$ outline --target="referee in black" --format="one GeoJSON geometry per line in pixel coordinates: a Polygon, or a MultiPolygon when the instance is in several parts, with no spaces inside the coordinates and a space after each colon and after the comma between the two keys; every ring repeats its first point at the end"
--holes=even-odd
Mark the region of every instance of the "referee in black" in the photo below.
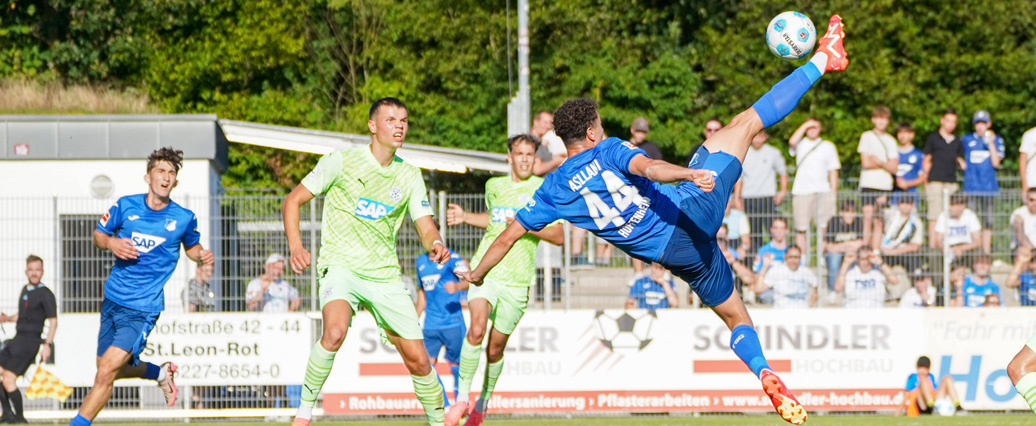
{"type": "Polygon", "coordinates": [[[3,411],[0,423],[27,423],[23,411],[22,395],[16,384],[17,376],[24,375],[29,365],[33,364],[38,353],[43,361],[49,359],[57,327],[56,303],[54,293],[40,282],[44,272],[42,258],[30,254],[26,260],[26,275],[29,281],[23,288],[18,300],[18,313],[14,315],[0,314],[0,322],[16,322],[16,335],[14,339],[7,341],[0,351],[0,379],[3,383],[0,387],[0,401],[3,411]],[[45,319],[50,323],[46,339],[41,339],[45,319]]]}

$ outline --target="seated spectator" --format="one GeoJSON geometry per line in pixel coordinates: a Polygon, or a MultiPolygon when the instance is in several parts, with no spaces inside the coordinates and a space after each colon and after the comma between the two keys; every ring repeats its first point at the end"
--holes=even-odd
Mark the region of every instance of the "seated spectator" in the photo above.
{"type": "Polygon", "coordinates": [[[729,240],[727,245],[732,249],[738,250],[739,259],[743,259],[747,256],[747,252],[751,247],[751,228],[747,216],[743,211],[739,210],[734,207],[734,199],[732,196],[728,202],[723,220],[723,224],[727,226],[729,240]]]}
{"type": "Polygon", "coordinates": [[[784,263],[774,262],[771,257],[763,258],[764,265],[759,275],[754,290],[761,299],[768,299],[772,301],[774,307],[780,309],[808,308],[816,305],[817,297],[818,278],[810,268],[801,266],[802,251],[798,246],[792,245],[786,250],[784,263]]]}
{"type": "Polygon", "coordinates": [[[254,279],[247,285],[246,292],[247,307],[250,311],[279,312],[297,311],[302,303],[299,293],[292,285],[282,279],[285,268],[285,258],[277,253],[272,253],[265,261],[265,272],[260,276],[254,279]]]}
{"type": "Polygon", "coordinates": [[[965,259],[977,253],[981,246],[981,233],[982,227],[976,214],[966,207],[966,198],[962,193],[951,194],[949,209],[940,214],[935,229],[936,233],[932,237],[932,247],[940,252],[948,249],[954,259],[965,259]]]}
{"type": "Polygon", "coordinates": [[[844,307],[849,308],[883,308],[887,295],[887,284],[898,284],[898,279],[889,266],[883,263],[881,256],[873,251],[870,247],[861,246],[855,254],[851,253],[846,254],[836,281],[834,291],[839,292],[844,292],[844,307]],[[850,268],[855,259],[856,265],[850,268]]]}
{"type": "Polygon", "coordinates": [[[670,272],[657,263],[652,263],[650,269],[650,276],[638,279],[631,285],[628,297],[625,304],[625,309],[632,309],[636,308],[652,310],[668,308],[674,308],[678,306],[678,299],[674,290],[670,272]]]}
{"type": "Polygon", "coordinates": [[[1036,186],[1028,190],[1025,200],[1025,205],[1019,207],[1012,212],[1010,217],[1010,221],[1012,233],[1012,246],[1017,250],[1023,249],[1032,250],[1036,241],[1036,186]]]}
{"type": "Polygon", "coordinates": [[[901,297],[899,307],[902,308],[916,308],[933,306],[935,302],[935,293],[932,288],[932,276],[923,274],[918,270],[912,278],[913,286],[905,291],[901,297]]]}
{"type": "Polygon", "coordinates": [[[981,307],[1001,307],[1002,303],[998,295],[996,294],[987,294],[984,301],[981,307]]]}
{"type": "Polygon", "coordinates": [[[995,294],[999,302],[1000,288],[990,277],[991,259],[989,255],[981,254],[976,256],[973,266],[974,273],[966,276],[963,281],[962,291],[958,293],[955,300],[956,306],[981,307],[986,301],[986,295],[995,294]]]}
{"type": "MultiPolygon", "coordinates": [[[[737,251],[729,247],[728,242],[728,229],[726,224],[722,224],[717,232],[717,243],[727,262],[730,265],[735,277],[735,285],[740,295],[745,285],[754,285],[755,279],[755,275],[741,260],[745,258],[737,251]]],[[[694,293],[691,292],[688,303],[693,304],[694,293]]]]}
{"type": "Polygon", "coordinates": [[[771,240],[766,244],[759,248],[753,264],[753,272],[758,273],[762,268],[764,258],[769,257],[776,262],[783,262],[786,251],[789,245],[787,238],[788,230],[787,223],[783,217],[775,217],[771,223],[770,230],[771,240]]]}
{"type": "Polygon", "coordinates": [[[1036,262],[1032,262],[1033,252],[1031,249],[1020,249],[1013,268],[1006,281],[1005,285],[1010,288],[1018,288],[1020,306],[1032,306],[1036,305],[1036,262]]]}
{"type": "Polygon", "coordinates": [[[908,376],[903,399],[905,403],[896,413],[898,417],[905,410],[908,417],[915,417],[921,414],[932,414],[935,403],[938,399],[949,398],[954,404],[957,411],[961,410],[958,396],[955,389],[955,385],[951,375],[944,375],[938,387],[935,386],[935,378],[930,372],[930,359],[926,356],[921,356],[917,362],[917,372],[908,376]]]}
{"type": "Polygon", "coordinates": [[[840,204],[838,216],[833,218],[828,222],[824,236],[824,251],[828,273],[828,288],[833,290],[835,281],[843,261],[843,256],[847,253],[854,253],[863,243],[863,235],[862,220],[857,219],[856,204],[854,200],[843,200],[840,204]]]}
{"type": "Polygon", "coordinates": [[[198,262],[196,270],[195,277],[189,281],[187,287],[183,290],[182,298],[187,312],[212,312],[216,311],[216,300],[215,293],[209,282],[213,273],[213,265],[198,262]]]}
{"type": "Polygon", "coordinates": [[[897,208],[891,209],[891,213],[887,221],[880,247],[880,251],[890,266],[901,266],[907,270],[911,270],[920,267],[922,260],[919,252],[923,244],[923,237],[924,227],[919,216],[916,212],[916,199],[913,193],[907,192],[900,192],[895,195],[897,208]]]}

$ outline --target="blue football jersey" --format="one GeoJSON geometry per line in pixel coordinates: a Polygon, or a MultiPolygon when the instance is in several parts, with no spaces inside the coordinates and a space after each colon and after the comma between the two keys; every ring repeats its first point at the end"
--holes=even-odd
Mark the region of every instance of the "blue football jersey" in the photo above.
{"type": "MultiPolygon", "coordinates": [[[[639,278],[631,285],[628,297],[635,300],[638,308],[652,310],[669,308],[670,305],[663,286],[655,281],[650,277],[645,276],[639,278]]],[[[672,282],[670,281],[670,285],[672,288],[672,282]]]]}
{"type": "MultiPolygon", "coordinates": [[[[964,178],[963,191],[992,196],[998,194],[999,186],[996,174],[996,170],[991,161],[990,148],[983,137],[975,133],[970,133],[961,138],[964,151],[964,158],[967,166],[964,172],[964,178]]],[[[1003,139],[997,135],[993,144],[1000,158],[1004,158],[1005,152],[1003,139]]]]}
{"type": "Polygon", "coordinates": [[[576,226],[586,229],[636,258],[649,262],[658,261],[672,235],[680,211],[674,200],[678,199],[675,186],[661,185],[629,172],[629,163],[636,155],[646,155],[644,151],[633,144],[616,138],[608,138],[589,149],[569,158],[554,172],[548,175],[529,203],[514,218],[526,229],[537,231],[559,219],[566,219],[576,226]]]}
{"type": "Polygon", "coordinates": [[[460,291],[450,294],[445,290],[445,284],[458,281],[455,273],[468,271],[467,263],[451,250],[451,258],[446,264],[442,265],[432,261],[427,253],[421,255],[416,261],[418,277],[426,298],[424,329],[432,330],[452,328],[464,324],[460,301],[466,296],[467,291],[460,291]]]}
{"type": "MultiPolygon", "coordinates": [[[[912,180],[917,178],[923,169],[923,152],[915,147],[911,147],[907,152],[899,150],[899,160],[897,172],[897,177],[903,178],[907,180],[912,180]]],[[[908,191],[916,193],[917,187],[908,188],[908,191]]]]}
{"type": "Polygon", "coordinates": [[[197,220],[194,213],[171,201],[164,209],[155,211],[146,204],[146,193],[122,197],[103,215],[97,225],[96,230],[111,236],[131,239],[139,253],[139,258],[132,260],[117,259],[104,286],[104,298],[122,306],[148,312],[159,312],[164,310],[164,286],[172,274],[179,260],[181,243],[186,249],[200,243],[200,235],[197,230],[197,220]]]}
{"type": "Polygon", "coordinates": [[[997,295],[1000,300],[1002,306],[1002,299],[999,286],[987,277],[985,281],[981,284],[977,283],[972,275],[965,276],[963,287],[964,298],[966,307],[981,307],[985,302],[986,295],[993,294],[997,295]]]}
{"type": "Polygon", "coordinates": [[[1036,306],[1036,276],[1029,272],[1025,272],[1019,275],[1020,284],[1018,290],[1020,302],[1020,305],[1025,306],[1036,306]]]}

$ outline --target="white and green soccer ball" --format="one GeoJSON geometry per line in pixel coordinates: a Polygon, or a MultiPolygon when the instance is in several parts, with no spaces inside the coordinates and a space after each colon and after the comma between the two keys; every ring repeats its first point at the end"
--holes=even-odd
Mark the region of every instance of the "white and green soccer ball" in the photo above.
{"type": "Polygon", "coordinates": [[[803,58],[813,50],[817,41],[817,33],[812,21],[805,15],[799,12],[787,11],[778,15],[771,20],[766,30],[766,42],[771,52],[782,58],[790,60],[803,58]]]}

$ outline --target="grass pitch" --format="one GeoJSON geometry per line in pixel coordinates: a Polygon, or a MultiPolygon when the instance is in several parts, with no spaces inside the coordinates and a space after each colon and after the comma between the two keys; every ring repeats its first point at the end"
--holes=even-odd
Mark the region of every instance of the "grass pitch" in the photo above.
{"type": "MultiPolygon", "coordinates": [[[[541,418],[488,417],[484,424],[488,426],[667,426],[720,426],[785,426],[790,425],[775,416],[704,416],[700,417],[680,416],[630,416],[608,417],[541,418]]],[[[920,426],[932,425],[947,426],[1028,425],[1036,424],[1036,418],[1031,413],[1021,414],[979,414],[949,417],[929,416],[912,418],[881,415],[855,416],[830,415],[826,416],[809,416],[806,426],[881,426],[885,425],[920,426]]],[[[423,419],[400,419],[380,418],[376,419],[314,421],[312,426],[419,426],[425,424],[423,419]]],[[[200,421],[196,420],[191,423],[200,423],[206,426],[262,426],[283,425],[282,422],[241,421],[225,422],[200,421]]],[[[154,426],[154,423],[124,423],[119,426],[154,426]]]]}

